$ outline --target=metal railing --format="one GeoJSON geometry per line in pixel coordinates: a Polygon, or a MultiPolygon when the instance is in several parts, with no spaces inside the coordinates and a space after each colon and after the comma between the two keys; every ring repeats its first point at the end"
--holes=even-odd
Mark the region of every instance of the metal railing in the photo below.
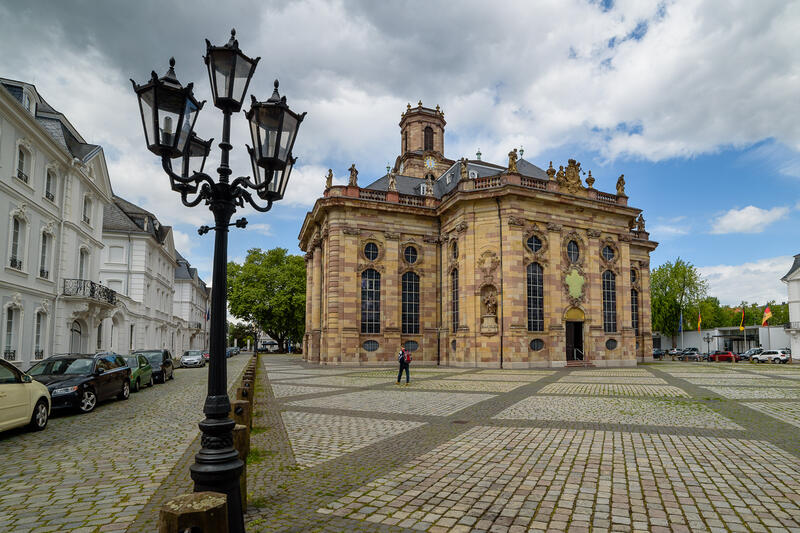
{"type": "Polygon", "coordinates": [[[53,201],[54,201],[55,197],[54,193],[50,192],[51,191],[46,191],[45,194],[45,196],[48,200],[53,201]]]}
{"type": "Polygon", "coordinates": [[[46,279],[50,278],[49,277],[49,270],[41,268],[40,271],[40,277],[46,279]]]}
{"type": "Polygon", "coordinates": [[[15,269],[22,270],[23,264],[22,260],[14,256],[12,256],[9,261],[10,267],[15,269]]]}
{"type": "Polygon", "coordinates": [[[29,178],[27,174],[20,169],[18,169],[16,174],[16,178],[22,181],[27,184],[29,182],[29,178]]]}
{"type": "Polygon", "coordinates": [[[34,359],[36,360],[40,360],[44,359],[44,351],[42,350],[35,350],[34,355],[34,359]]]}
{"type": "Polygon", "coordinates": [[[202,323],[200,322],[189,322],[188,327],[191,329],[202,329],[202,323]]]}
{"type": "Polygon", "coordinates": [[[577,348],[574,348],[573,358],[577,361],[583,361],[584,359],[584,352],[577,348]],[[580,354],[580,357],[578,357],[578,354],[580,354]]]}
{"type": "Polygon", "coordinates": [[[75,296],[84,297],[111,304],[116,304],[116,292],[109,288],[89,280],[75,279],[65,279],[63,293],[66,296],[75,296]]]}
{"type": "Polygon", "coordinates": [[[85,215],[83,215],[82,219],[84,223],[89,224],[91,224],[91,220],[89,216],[85,215]]]}
{"type": "Polygon", "coordinates": [[[6,361],[15,361],[16,359],[16,350],[5,350],[3,356],[6,361]]]}

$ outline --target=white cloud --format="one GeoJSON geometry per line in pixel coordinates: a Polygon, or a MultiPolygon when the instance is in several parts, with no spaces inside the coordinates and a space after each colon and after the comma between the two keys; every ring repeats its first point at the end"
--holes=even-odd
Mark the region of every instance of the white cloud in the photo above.
{"type": "Polygon", "coordinates": [[[173,238],[176,250],[181,253],[185,258],[195,245],[195,241],[186,233],[182,231],[177,230],[173,228],[173,238]]]}
{"type": "Polygon", "coordinates": [[[762,303],[772,300],[780,302],[787,300],[787,287],[779,279],[786,274],[793,263],[793,256],[780,256],[746,263],[739,265],[722,265],[698,267],[698,271],[709,282],[709,294],[718,298],[722,304],[734,305],[744,301],[762,303]]]}
{"type": "Polygon", "coordinates": [[[259,223],[251,224],[253,223],[248,223],[247,228],[249,230],[251,230],[266,236],[272,235],[271,227],[269,224],[259,223]]]}
{"type": "Polygon", "coordinates": [[[687,234],[690,228],[674,225],[662,224],[658,224],[650,228],[649,232],[656,242],[660,239],[669,238],[687,234]]]}
{"type": "Polygon", "coordinates": [[[760,233],[764,231],[768,225],[786,216],[789,212],[789,207],[777,207],[770,209],[762,209],[751,205],[740,209],[735,208],[728,211],[716,219],[713,223],[712,234],[740,233],[760,233]]]}

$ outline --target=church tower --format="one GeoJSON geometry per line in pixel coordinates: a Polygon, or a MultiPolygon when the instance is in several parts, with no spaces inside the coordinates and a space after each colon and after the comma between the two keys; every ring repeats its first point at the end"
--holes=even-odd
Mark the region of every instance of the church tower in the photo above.
{"type": "Polygon", "coordinates": [[[396,161],[394,170],[400,174],[413,177],[423,178],[429,173],[437,176],[453,162],[444,158],[444,130],[446,124],[443,113],[437,104],[435,109],[423,107],[421,100],[416,107],[412,108],[410,104],[402,115],[399,125],[401,129],[401,146],[400,155],[396,161]]]}

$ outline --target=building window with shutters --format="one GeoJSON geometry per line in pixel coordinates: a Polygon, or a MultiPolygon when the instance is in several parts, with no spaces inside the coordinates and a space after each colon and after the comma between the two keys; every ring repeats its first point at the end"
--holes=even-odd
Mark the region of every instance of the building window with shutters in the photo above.
{"type": "Polygon", "coordinates": [[[419,306],[420,302],[419,283],[419,276],[413,272],[406,272],[402,277],[401,283],[402,287],[402,314],[402,334],[419,334],[419,306]]]}

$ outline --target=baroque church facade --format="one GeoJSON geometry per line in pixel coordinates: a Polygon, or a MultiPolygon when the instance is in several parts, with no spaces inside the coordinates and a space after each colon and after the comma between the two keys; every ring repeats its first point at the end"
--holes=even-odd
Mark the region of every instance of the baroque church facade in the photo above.
{"type": "Polygon", "coordinates": [[[498,165],[477,159],[448,159],[444,152],[445,119],[442,110],[424,107],[421,102],[415,107],[408,106],[400,119],[401,151],[387,174],[368,185],[359,187],[356,166],[351,166],[348,186],[333,186],[329,170],[325,192],[305,218],[299,238],[307,263],[306,332],[303,341],[304,360],[322,364],[348,365],[394,363],[401,344],[413,352],[415,364],[472,367],[530,368],[590,364],[596,366],[627,366],[652,359],[649,254],[657,247],[645,230],[641,210],[628,205],[623,175],[617,181],[615,194],[594,189],[595,179],[572,158],[564,165],[542,169],[522,158],[516,149],[509,153],[508,164],[498,165]]]}

